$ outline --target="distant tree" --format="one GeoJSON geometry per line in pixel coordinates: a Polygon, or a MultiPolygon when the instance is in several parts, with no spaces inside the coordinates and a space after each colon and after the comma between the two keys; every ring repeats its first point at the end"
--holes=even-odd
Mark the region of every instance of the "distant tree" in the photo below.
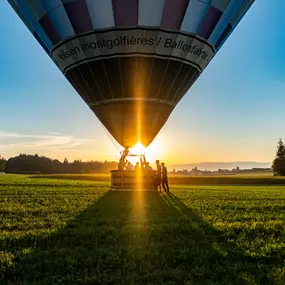
{"type": "Polygon", "coordinates": [[[274,175],[278,175],[285,176],[285,147],[283,142],[282,139],[279,139],[277,147],[276,156],[273,162],[272,166],[274,173],[274,175]]]}
{"type": "Polygon", "coordinates": [[[1,172],[5,171],[5,166],[6,162],[5,158],[4,158],[0,156],[0,170],[1,172]]]}

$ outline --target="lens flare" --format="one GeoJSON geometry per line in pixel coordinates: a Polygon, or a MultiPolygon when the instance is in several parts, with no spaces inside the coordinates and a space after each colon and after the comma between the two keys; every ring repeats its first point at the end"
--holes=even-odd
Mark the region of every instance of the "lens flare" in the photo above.
{"type": "Polygon", "coordinates": [[[146,151],[144,146],[139,142],[134,146],[134,147],[130,149],[130,152],[133,154],[141,155],[145,153],[145,151],[146,151]]]}

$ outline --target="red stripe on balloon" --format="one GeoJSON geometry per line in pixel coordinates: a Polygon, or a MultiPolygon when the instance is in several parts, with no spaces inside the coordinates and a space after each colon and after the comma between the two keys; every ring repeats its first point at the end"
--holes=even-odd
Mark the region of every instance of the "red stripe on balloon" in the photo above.
{"type": "Polygon", "coordinates": [[[87,32],[93,29],[92,23],[89,14],[87,6],[85,0],[74,0],[76,1],[64,3],[64,6],[71,23],[76,34],[87,32]]]}
{"type": "Polygon", "coordinates": [[[55,27],[50,19],[48,14],[45,14],[39,21],[40,26],[41,26],[52,43],[54,44],[58,43],[61,39],[55,27]]]}
{"type": "Polygon", "coordinates": [[[199,29],[198,34],[198,35],[207,39],[209,38],[219,21],[221,17],[223,14],[221,11],[216,8],[212,6],[211,6],[207,13],[207,14],[199,29]]]}
{"type": "Polygon", "coordinates": [[[113,8],[115,23],[116,26],[134,26],[138,25],[138,0],[112,0],[113,8]]]}
{"type": "Polygon", "coordinates": [[[189,0],[165,0],[165,4],[161,23],[161,27],[167,29],[176,29],[174,30],[180,29],[182,23],[189,3],[189,0]]]}

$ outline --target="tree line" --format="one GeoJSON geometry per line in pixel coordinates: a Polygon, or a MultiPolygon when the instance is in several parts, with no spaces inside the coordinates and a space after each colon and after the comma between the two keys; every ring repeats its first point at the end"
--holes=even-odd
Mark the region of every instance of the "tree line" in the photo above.
{"type": "MultiPolygon", "coordinates": [[[[44,156],[40,156],[37,154],[33,155],[21,154],[19,156],[13,157],[7,160],[0,155],[0,172],[24,174],[24,173],[31,174],[35,173],[44,174],[59,174],[72,173],[76,174],[81,173],[106,173],[112,170],[117,169],[118,163],[114,161],[103,161],[105,162],[97,161],[91,161],[83,162],[80,160],[74,160],[73,162],[69,162],[66,158],[62,163],[57,159],[52,159],[44,156]]],[[[274,173],[274,175],[285,176],[285,146],[282,140],[283,139],[279,139],[277,147],[276,156],[273,162],[272,166],[274,173]]]]}
{"type": "Polygon", "coordinates": [[[70,162],[66,159],[62,162],[56,159],[52,159],[44,156],[40,156],[37,154],[33,155],[21,154],[19,156],[13,157],[6,161],[4,158],[0,157],[0,172],[5,171],[6,173],[27,174],[61,174],[72,173],[76,174],[81,173],[105,173],[111,170],[117,169],[118,162],[100,161],[91,161],[83,162],[80,160],[75,160],[72,162],[70,162]]]}

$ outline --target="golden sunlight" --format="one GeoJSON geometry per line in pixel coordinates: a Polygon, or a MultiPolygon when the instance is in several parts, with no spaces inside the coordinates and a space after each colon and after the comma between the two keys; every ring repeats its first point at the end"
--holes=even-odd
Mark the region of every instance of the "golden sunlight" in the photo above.
{"type": "Polygon", "coordinates": [[[156,139],[155,141],[150,144],[151,145],[147,147],[146,152],[146,157],[150,164],[154,165],[156,159],[161,160],[162,160],[166,158],[165,151],[166,140],[163,141],[163,140],[156,139]]]}
{"type": "MultiPolygon", "coordinates": [[[[165,160],[168,162],[169,157],[167,155],[168,147],[167,140],[168,138],[163,137],[159,136],[161,137],[155,139],[147,148],[142,145],[140,141],[132,148],[130,148],[130,152],[131,154],[140,155],[145,155],[147,161],[154,167],[155,165],[155,160],[159,159],[159,160],[163,161],[165,160]]],[[[137,159],[129,157],[128,159],[132,162],[137,162],[137,159]]]]}
{"type": "Polygon", "coordinates": [[[146,149],[145,148],[139,141],[134,147],[130,149],[130,153],[133,154],[142,155],[140,154],[145,154],[146,149]]]}

